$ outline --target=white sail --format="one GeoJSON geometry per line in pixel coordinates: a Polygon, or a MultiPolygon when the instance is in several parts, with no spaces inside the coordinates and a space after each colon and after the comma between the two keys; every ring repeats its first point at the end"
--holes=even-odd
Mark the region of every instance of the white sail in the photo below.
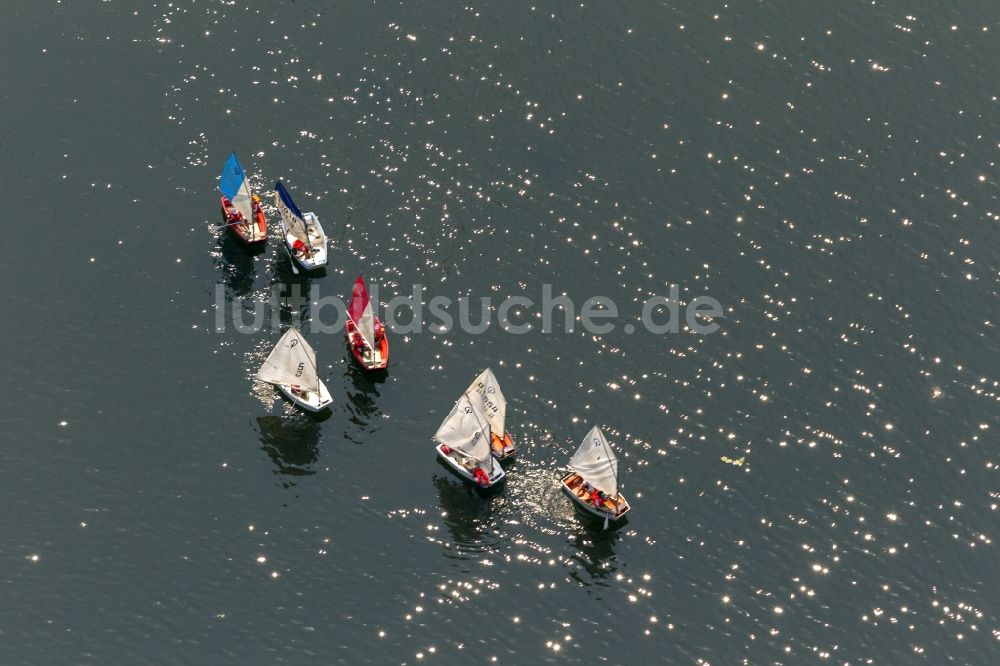
{"type": "Polygon", "coordinates": [[[440,426],[434,437],[436,441],[462,453],[480,463],[491,463],[490,429],[486,418],[470,399],[464,393],[440,426]]]}
{"type": "Polygon", "coordinates": [[[308,235],[305,221],[290,208],[281,197],[280,193],[275,191],[275,204],[289,233],[293,236],[307,245],[311,245],[308,235]]]}
{"type": "Polygon", "coordinates": [[[368,346],[373,349],[375,348],[374,314],[372,306],[370,302],[368,302],[360,319],[356,322],[358,329],[368,346]]]}
{"type": "Polygon", "coordinates": [[[239,189],[236,194],[232,199],[233,204],[243,215],[245,220],[251,224],[255,223],[252,207],[252,198],[248,183],[248,179],[244,179],[239,189]]]}
{"type": "Polygon", "coordinates": [[[584,480],[612,497],[616,497],[618,493],[618,461],[600,428],[595,426],[587,435],[569,462],[569,467],[581,476],[584,480]]]}
{"type": "Polygon", "coordinates": [[[490,424],[492,431],[502,438],[505,432],[505,423],[507,402],[501,390],[498,382],[491,369],[487,368],[469,386],[466,393],[474,403],[478,404],[490,424]]]}
{"type": "Polygon", "coordinates": [[[316,352],[294,327],[288,329],[279,341],[256,374],[258,380],[278,385],[293,386],[297,385],[303,389],[311,391],[319,391],[319,379],[316,368],[316,352]]]}

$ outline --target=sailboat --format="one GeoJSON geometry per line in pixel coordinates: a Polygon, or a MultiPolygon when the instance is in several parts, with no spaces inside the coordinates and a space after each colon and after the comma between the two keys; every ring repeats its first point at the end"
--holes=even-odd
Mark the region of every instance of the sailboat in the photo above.
{"type": "Polygon", "coordinates": [[[249,181],[234,151],[224,165],[219,178],[219,189],[222,194],[221,204],[223,223],[234,232],[239,239],[250,246],[266,242],[267,234],[267,225],[265,215],[249,189],[249,181]]]}
{"type": "Polygon", "coordinates": [[[505,480],[506,475],[498,460],[492,455],[490,445],[491,433],[489,423],[482,411],[471,401],[468,395],[463,394],[455,404],[434,435],[437,455],[457,474],[465,480],[482,488],[493,487],[505,480]]]}
{"type": "Polygon", "coordinates": [[[285,242],[290,255],[303,269],[310,270],[324,266],[327,261],[326,237],[317,217],[311,212],[303,214],[292,199],[281,181],[276,181],[275,186],[275,202],[281,216],[280,221],[285,242]]]}
{"type": "Polygon", "coordinates": [[[290,327],[278,342],[254,377],[261,381],[273,384],[296,405],[312,412],[317,412],[329,406],[332,401],[330,393],[318,376],[315,351],[295,327],[290,327]]]}
{"type": "Polygon", "coordinates": [[[465,394],[480,407],[491,427],[491,446],[494,455],[502,462],[512,459],[516,453],[516,448],[509,433],[505,428],[506,410],[507,402],[491,369],[487,368],[476,377],[466,390],[465,394]]]}
{"type": "Polygon", "coordinates": [[[631,508],[619,491],[619,462],[600,427],[595,426],[584,439],[569,463],[569,467],[572,471],[561,479],[561,486],[578,507],[590,515],[605,519],[605,523],[620,520],[631,508]]]}
{"type": "Polygon", "coordinates": [[[380,321],[375,315],[373,306],[369,297],[363,275],[359,275],[354,285],[348,309],[348,320],[345,326],[345,331],[353,356],[366,371],[386,369],[389,359],[389,345],[380,321]]]}

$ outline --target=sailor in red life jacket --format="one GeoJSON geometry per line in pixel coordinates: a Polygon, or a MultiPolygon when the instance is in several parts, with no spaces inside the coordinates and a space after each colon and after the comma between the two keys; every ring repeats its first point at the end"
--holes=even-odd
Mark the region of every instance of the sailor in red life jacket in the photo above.
{"type": "Polygon", "coordinates": [[[374,328],[375,342],[378,343],[384,338],[385,334],[384,327],[382,323],[378,317],[374,317],[374,328]]]}
{"type": "Polygon", "coordinates": [[[244,219],[242,213],[235,207],[230,199],[224,197],[223,202],[227,215],[227,220],[230,224],[240,222],[244,219]]]}
{"type": "Polygon", "coordinates": [[[602,509],[604,502],[604,494],[599,490],[595,488],[591,494],[590,499],[591,504],[598,509],[602,509]]]}
{"type": "Polygon", "coordinates": [[[364,340],[360,333],[355,329],[351,337],[352,344],[359,352],[364,350],[365,345],[364,340]]]}
{"type": "Polygon", "coordinates": [[[300,255],[308,259],[311,257],[311,253],[309,249],[300,239],[296,239],[292,245],[292,250],[298,255],[300,255]]]}
{"type": "Polygon", "coordinates": [[[489,487],[489,478],[485,471],[481,467],[476,467],[473,474],[474,478],[481,488],[489,487]]]}

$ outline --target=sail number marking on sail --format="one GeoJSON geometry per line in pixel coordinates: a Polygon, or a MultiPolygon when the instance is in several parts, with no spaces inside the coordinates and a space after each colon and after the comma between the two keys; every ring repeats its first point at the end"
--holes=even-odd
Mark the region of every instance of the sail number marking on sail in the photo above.
{"type": "Polygon", "coordinates": [[[484,382],[477,382],[475,390],[483,398],[483,406],[496,415],[499,411],[499,405],[490,396],[495,393],[495,388],[491,386],[487,387],[485,386],[484,382]]]}

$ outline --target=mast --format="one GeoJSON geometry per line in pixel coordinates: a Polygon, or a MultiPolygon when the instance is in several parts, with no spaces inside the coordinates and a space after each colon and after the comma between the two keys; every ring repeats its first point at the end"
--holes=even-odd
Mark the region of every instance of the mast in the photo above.
{"type": "MultiPolygon", "coordinates": [[[[614,455],[610,448],[610,446],[602,430],[601,431],[602,447],[605,452],[606,459],[610,462],[614,455]]],[[[615,482],[616,487],[620,485],[619,472],[619,464],[615,464],[613,467],[615,482]]],[[[619,489],[615,499],[620,495],[620,489],[619,489]]],[[[615,458],[616,463],[618,462],[616,456],[615,458]]]]}
{"type": "MultiPolygon", "coordinates": [[[[604,451],[606,459],[610,465],[613,454],[610,449],[610,445],[607,441],[607,439],[603,432],[598,425],[598,430],[601,436],[602,448],[604,451]]],[[[619,485],[619,465],[616,457],[615,459],[616,463],[612,467],[614,474],[616,489],[619,485]]],[[[608,529],[610,515],[605,512],[603,529],[608,529]]],[[[617,502],[619,496],[620,498],[620,489],[618,489],[615,498],[612,498],[617,502]]]]}
{"type": "Polygon", "coordinates": [[[305,214],[303,214],[303,225],[306,236],[306,241],[311,253],[314,252],[315,249],[311,241],[309,230],[310,225],[309,221],[305,219],[305,214]]]}
{"type": "Polygon", "coordinates": [[[259,208],[260,203],[255,204],[254,199],[254,195],[249,182],[249,177],[241,164],[244,174],[244,186],[246,189],[246,193],[249,198],[251,215],[248,221],[251,240],[255,242],[258,238],[260,227],[255,207],[262,212],[262,208],[259,208]]]}
{"type": "Polygon", "coordinates": [[[373,304],[362,272],[358,277],[353,286],[347,313],[348,318],[352,322],[367,348],[373,351],[376,349],[375,344],[376,333],[374,323],[376,309],[373,304]],[[366,333],[361,324],[366,320],[366,314],[370,312],[370,322],[371,330],[366,333]]]}
{"type": "MultiPolygon", "coordinates": [[[[252,196],[249,189],[247,175],[245,170],[239,160],[235,149],[233,149],[232,154],[236,163],[242,174],[243,178],[240,188],[246,188],[250,203],[251,219],[253,216],[252,196]]],[[[246,220],[251,241],[253,241],[256,237],[254,221],[253,219],[246,220]]],[[[234,208],[235,206],[235,202],[233,202],[234,208]]]]}
{"type": "MultiPolygon", "coordinates": [[[[487,419],[486,432],[490,475],[494,472],[493,463],[494,458],[492,452],[492,433],[491,426],[487,419]]],[[[473,414],[476,419],[481,431],[483,430],[481,421],[472,402],[467,393],[463,393],[463,397],[472,409],[473,414]]]]}

